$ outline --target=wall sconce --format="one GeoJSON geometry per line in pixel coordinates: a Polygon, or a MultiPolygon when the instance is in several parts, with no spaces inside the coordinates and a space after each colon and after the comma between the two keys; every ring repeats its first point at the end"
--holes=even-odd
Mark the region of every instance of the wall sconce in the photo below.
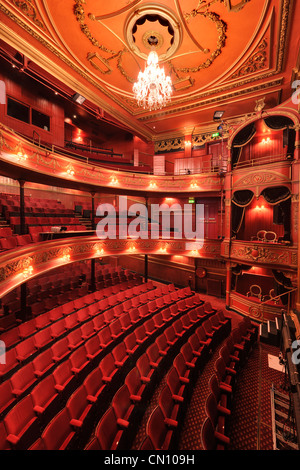
{"type": "Polygon", "coordinates": [[[191,146],[191,142],[192,141],[189,140],[185,141],[185,145],[186,147],[190,147],[191,146]]]}
{"type": "Polygon", "coordinates": [[[70,261],[70,251],[71,251],[70,247],[63,249],[62,254],[62,258],[61,256],[62,261],[66,262],[70,261]]]}
{"type": "Polygon", "coordinates": [[[192,182],[190,186],[192,187],[190,188],[197,188],[198,186],[199,185],[195,182],[192,182]]]}
{"type": "Polygon", "coordinates": [[[73,167],[71,166],[73,165],[69,165],[67,168],[67,172],[66,170],[67,174],[68,174],[72,176],[74,176],[75,172],[73,167]]]}
{"type": "Polygon", "coordinates": [[[99,247],[96,251],[96,255],[98,256],[102,256],[104,253],[104,249],[103,248],[99,249],[99,247]]]}
{"type": "Polygon", "coordinates": [[[259,211],[263,210],[264,209],[265,209],[264,205],[260,205],[262,206],[256,206],[255,209],[259,211]]]}
{"type": "Polygon", "coordinates": [[[32,258],[26,258],[23,263],[24,265],[22,273],[24,278],[26,278],[32,275],[33,269],[32,264],[31,266],[32,258]]]}
{"type": "Polygon", "coordinates": [[[133,245],[129,247],[128,251],[132,253],[136,251],[136,247],[133,245]]]}
{"type": "Polygon", "coordinates": [[[166,246],[162,246],[159,248],[159,252],[162,253],[166,253],[167,251],[167,247],[166,246]]]}
{"type": "Polygon", "coordinates": [[[270,137],[268,137],[263,139],[262,140],[262,144],[267,144],[271,142],[271,141],[270,137]]]}
{"type": "Polygon", "coordinates": [[[114,185],[117,184],[118,184],[118,179],[114,176],[112,176],[111,179],[110,183],[114,185]]]}
{"type": "Polygon", "coordinates": [[[150,188],[156,188],[156,186],[157,186],[155,182],[150,182],[150,186],[149,184],[150,188]]]}
{"type": "Polygon", "coordinates": [[[198,250],[192,250],[191,253],[192,256],[198,256],[199,254],[198,250]]]}
{"type": "Polygon", "coordinates": [[[21,161],[23,160],[24,161],[28,160],[27,159],[27,154],[24,153],[23,150],[19,150],[17,153],[18,160],[21,161]]]}

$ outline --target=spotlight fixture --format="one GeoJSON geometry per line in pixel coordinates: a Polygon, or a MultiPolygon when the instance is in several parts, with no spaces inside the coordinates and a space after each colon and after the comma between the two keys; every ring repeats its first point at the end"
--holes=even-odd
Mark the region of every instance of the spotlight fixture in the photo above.
{"type": "Polygon", "coordinates": [[[214,116],[213,114],[213,119],[214,121],[218,121],[222,119],[223,116],[225,111],[215,111],[214,116]]]}
{"type": "Polygon", "coordinates": [[[86,99],[86,98],[79,94],[80,93],[76,93],[72,96],[72,100],[77,103],[81,105],[83,104],[86,99]]]}

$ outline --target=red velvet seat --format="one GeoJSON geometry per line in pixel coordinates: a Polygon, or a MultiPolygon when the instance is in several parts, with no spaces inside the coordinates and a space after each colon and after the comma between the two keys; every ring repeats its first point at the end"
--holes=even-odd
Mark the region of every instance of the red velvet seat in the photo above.
{"type": "Polygon", "coordinates": [[[85,426],[89,425],[93,411],[94,413],[93,404],[87,399],[88,395],[86,389],[84,385],[81,385],[75,390],[69,398],[66,404],[66,408],[68,412],[70,419],[70,424],[72,428],[78,431],[80,430],[82,431],[85,426]]]}
{"type": "Polygon", "coordinates": [[[164,417],[164,421],[166,425],[172,428],[178,428],[178,420],[180,416],[180,410],[181,408],[179,404],[172,398],[172,394],[168,386],[169,385],[165,385],[161,391],[159,395],[159,399],[158,403],[164,417]]]}
{"type": "Polygon", "coordinates": [[[100,346],[100,341],[98,337],[98,335],[96,335],[92,337],[85,342],[86,356],[89,361],[91,361],[98,357],[102,351],[101,344],[100,346]]]}
{"type": "Polygon", "coordinates": [[[49,345],[51,344],[53,340],[51,332],[51,326],[39,331],[34,335],[34,339],[35,345],[38,350],[40,350],[49,345]]]}
{"type": "Polygon", "coordinates": [[[115,413],[117,419],[117,423],[122,429],[126,429],[133,424],[133,420],[135,417],[135,404],[131,401],[130,394],[129,390],[126,384],[123,384],[117,391],[113,397],[111,405],[115,413]]]}
{"type": "Polygon", "coordinates": [[[153,318],[150,318],[144,323],[146,334],[149,338],[150,337],[157,331],[157,329],[153,320],[153,318]]]}
{"type": "Polygon", "coordinates": [[[19,369],[11,376],[10,381],[12,388],[13,393],[15,397],[19,397],[29,390],[29,389],[36,381],[36,377],[34,371],[33,365],[30,361],[29,363],[23,366],[19,369]]]}
{"type": "Polygon", "coordinates": [[[33,320],[29,320],[22,323],[18,326],[19,335],[21,339],[24,339],[34,334],[38,330],[37,325],[35,319],[31,319],[33,320]]]}
{"type": "Polygon", "coordinates": [[[55,388],[59,394],[67,394],[71,390],[75,383],[76,379],[75,375],[73,374],[71,369],[72,367],[71,363],[69,359],[67,359],[60,364],[55,368],[53,372],[53,376],[55,381],[55,388]]]}
{"type": "Polygon", "coordinates": [[[211,343],[212,339],[206,335],[206,332],[202,325],[200,325],[195,331],[195,332],[197,335],[200,343],[209,348],[211,347],[211,343]]]}
{"type": "Polygon", "coordinates": [[[80,328],[77,328],[69,333],[68,333],[67,337],[69,345],[68,346],[71,351],[75,349],[76,349],[83,344],[84,340],[82,339],[81,330],[80,328]]]}
{"type": "Polygon", "coordinates": [[[0,449],[1,451],[6,450],[11,450],[12,448],[10,445],[8,439],[7,441],[7,437],[8,435],[3,421],[0,421],[0,449]]]}
{"type": "Polygon", "coordinates": [[[103,375],[101,369],[97,367],[91,371],[84,380],[83,382],[83,386],[85,387],[87,398],[88,401],[93,404],[100,401],[101,399],[102,393],[105,389],[106,388],[106,384],[103,380],[103,375]]]}
{"type": "Polygon", "coordinates": [[[221,390],[232,395],[235,376],[236,375],[230,372],[226,367],[226,365],[223,358],[219,356],[215,362],[214,367],[215,374],[216,374],[218,379],[221,390]]]}
{"type": "Polygon", "coordinates": [[[142,325],[138,326],[134,331],[135,337],[136,335],[136,340],[139,345],[141,345],[145,343],[148,337],[146,333],[145,327],[143,323],[142,325]]]}
{"type": "Polygon", "coordinates": [[[111,333],[112,338],[115,340],[122,336],[123,332],[122,327],[122,325],[119,319],[117,319],[112,322],[111,323],[109,326],[111,333]]]}
{"type": "Polygon", "coordinates": [[[162,317],[165,323],[166,323],[170,322],[173,318],[173,317],[170,307],[166,307],[168,308],[165,308],[161,311],[162,317]]]}
{"type": "Polygon", "coordinates": [[[229,416],[231,414],[230,407],[230,397],[227,393],[223,393],[219,384],[218,380],[217,375],[213,374],[210,378],[208,382],[208,386],[209,390],[214,396],[218,407],[220,412],[229,416]]]}
{"type": "Polygon", "coordinates": [[[155,368],[150,365],[150,361],[146,353],[143,353],[139,358],[136,363],[136,366],[139,372],[141,377],[141,381],[144,383],[149,383],[151,380],[155,372],[155,368]]]}
{"type": "Polygon", "coordinates": [[[115,364],[117,367],[121,367],[127,362],[130,357],[130,355],[127,351],[124,342],[120,342],[118,345],[113,348],[112,353],[115,363],[115,364]]]}
{"type": "Polygon", "coordinates": [[[103,329],[106,324],[103,314],[102,313],[97,315],[92,319],[93,323],[93,327],[95,332],[99,332],[102,328],[103,329]]]}
{"type": "Polygon", "coordinates": [[[209,393],[206,400],[205,407],[206,414],[210,419],[216,431],[222,435],[226,435],[228,424],[228,417],[230,414],[229,410],[225,413],[218,405],[217,401],[213,393],[209,393]]]}
{"type": "Polygon", "coordinates": [[[39,330],[46,327],[46,326],[50,326],[51,321],[50,318],[50,313],[48,312],[46,312],[36,316],[34,319],[36,326],[37,330],[39,330]]]}
{"type": "Polygon", "coordinates": [[[148,304],[146,304],[142,305],[142,306],[138,308],[139,314],[139,315],[141,318],[146,317],[149,313],[149,309],[148,304]]]}
{"type": "Polygon", "coordinates": [[[158,329],[164,326],[166,323],[162,315],[162,312],[157,312],[153,317],[153,321],[156,328],[158,329]]]}
{"type": "Polygon", "coordinates": [[[158,405],[152,412],[148,420],[146,427],[146,433],[150,438],[154,446],[155,450],[171,450],[172,448],[173,429],[167,426],[164,419],[164,416],[160,407],[158,405]]]}
{"type": "Polygon", "coordinates": [[[183,384],[180,380],[179,374],[174,366],[172,366],[167,375],[167,379],[166,382],[172,394],[172,398],[173,398],[175,402],[182,403],[184,402],[186,393],[186,384],[183,384]]]}
{"type": "Polygon", "coordinates": [[[70,424],[70,417],[68,412],[66,408],[65,408],[57,414],[50,422],[44,430],[41,437],[45,450],[65,450],[72,449],[72,446],[74,446],[74,441],[76,437],[76,433],[70,424]]]}
{"type": "Polygon", "coordinates": [[[37,352],[37,348],[34,339],[34,337],[30,337],[18,343],[15,347],[16,352],[18,361],[20,362],[24,362],[37,352]]]}
{"type": "Polygon", "coordinates": [[[109,326],[103,328],[99,331],[98,335],[100,342],[101,348],[104,349],[109,346],[113,343],[113,339],[111,335],[111,332],[109,326]]]}
{"type": "Polygon", "coordinates": [[[215,337],[215,331],[212,327],[212,325],[210,319],[208,319],[204,321],[202,325],[205,332],[206,336],[212,339],[215,337]]]}
{"type": "Polygon", "coordinates": [[[25,450],[33,440],[37,438],[39,431],[39,421],[34,411],[32,399],[30,395],[26,395],[22,400],[18,401],[14,407],[8,412],[4,419],[4,423],[7,433],[7,440],[12,448],[18,450],[25,450]]]}
{"type": "Polygon", "coordinates": [[[146,349],[146,353],[148,357],[150,365],[153,368],[158,368],[163,358],[163,357],[160,353],[158,346],[156,342],[154,342],[146,349]]]}
{"type": "Polygon", "coordinates": [[[32,361],[36,377],[40,378],[48,372],[54,365],[55,364],[53,358],[52,350],[49,348],[37,355],[32,361]]]}
{"type": "Polygon", "coordinates": [[[124,381],[127,386],[130,393],[130,397],[133,402],[137,403],[141,402],[144,398],[145,396],[146,384],[142,383],[141,376],[137,367],[133,367],[130,371],[126,376],[124,381]]]}
{"type": "Polygon", "coordinates": [[[221,434],[217,433],[209,417],[208,416],[202,424],[201,433],[201,442],[203,450],[225,450],[228,446],[230,444],[230,440],[225,436],[221,434]]]}
{"type": "Polygon", "coordinates": [[[204,352],[205,348],[205,345],[201,343],[200,342],[198,337],[196,333],[193,333],[188,339],[188,343],[190,344],[193,355],[196,356],[200,357],[204,352]]]}
{"type": "Polygon", "coordinates": [[[99,366],[103,375],[103,376],[102,380],[106,383],[110,383],[113,379],[118,371],[118,369],[116,365],[112,354],[108,353],[100,362],[99,366]]]}
{"type": "Polygon", "coordinates": [[[188,367],[186,362],[182,354],[178,353],[175,357],[173,361],[173,365],[175,368],[178,374],[180,382],[184,384],[189,384],[191,379],[191,368],[188,367]]]}
{"type": "Polygon", "coordinates": [[[167,342],[170,346],[174,346],[176,343],[178,339],[176,332],[173,326],[174,325],[170,325],[165,331],[164,333],[166,337],[167,341],[167,342]]]}
{"type": "Polygon", "coordinates": [[[195,307],[195,311],[197,315],[198,319],[201,319],[206,317],[207,315],[204,309],[203,305],[202,305],[195,307]]]}
{"type": "Polygon", "coordinates": [[[238,373],[239,367],[239,361],[234,360],[231,355],[229,350],[226,344],[224,344],[221,348],[219,352],[220,357],[222,357],[225,363],[227,368],[232,371],[232,374],[235,375],[238,373]]]}
{"type": "Polygon", "coordinates": [[[54,322],[51,326],[51,335],[53,339],[57,339],[61,337],[68,331],[66,325],[65,320],[63,317],[62,319],[54,322]]]}
{"type": "Polygon", "coordinates": [[[90,363],[89,358],[87,358],[87,351],[85,346],[84,344],[78,348],[74,351],[73,351],[69,357],[69,358],[71,365],[71,369],[72,373],[78,376],[83,373],[90,363]]]}
{"type": "Polygon", "coordinates": [[[121,442],[123,434],[122,428],[118,425],[117,418],[115,414],[114,410],[111,406],[105,413],[102,417],[98,424],[95,433],[95,437],[99,442],[101,450],[120,450],[122,447],[121,442]]]}
{"type": "Polygon", "coordinates": [[[134,332],[133,332],[126,336],[125,335],[124,341],[126,348],[127,353],[131,355],[134,354],[139,347],[139,343],[137,342],[137,338],[134,332]]]}
{"type": "Polygon", "coordinates": [[[55,363],[57,363],[61,361],[66,357],[68,356],[70,352],[68,339],[65,337],[57,341],[51,346],[52,358],[55,363]]]}
{"type": "Polygon", "coordinates": [[[120,318],[121,327],[123,332],[125,332],[130,329],[132,325],[131,321],[131,317],[129,313],[124,313],[120,318]]]}
{"type": "Polygon", "coordinates": [[[34,411],[40,420],[43,424],[47,423],[49,420],[56,412],[60,403],[60,399],[59,394],[55,388],[55,381],[53,375],[49,373],[45,378],[38,382],[31,392],[31,395],[33,403],[33,407],[34,411]]]}
{"type": "Polygon", "coordinates": [[[170,305],[169,310],[170,308],[170,312],[173,317],[177,316],[179,314],[179,310],[178,305],[177,303],[170,305]]]}
{"type": "Polygon", "coordinates": [[[86,341],[90,338],[95,334],[94,325],[93,319],[85,323],[80,327],[82,339],[85,341],[86,341]]]}
{"type": "Polygon", "coordinates": [[[157,345],[159,350],[159,354],[163,356],[166,356],[171,347],[168,343],[165,333],[163,333],[156,338],[155,342],[157,345]]]}
{"type": "Polygon", "coordinates": [[[173,327],[175,331],[176,336],[179,338],[183,337],[184,333],[185,335],[185,330],[183,326],[183,324],[181,318],[179,318],[173,323],[173,327]]]}

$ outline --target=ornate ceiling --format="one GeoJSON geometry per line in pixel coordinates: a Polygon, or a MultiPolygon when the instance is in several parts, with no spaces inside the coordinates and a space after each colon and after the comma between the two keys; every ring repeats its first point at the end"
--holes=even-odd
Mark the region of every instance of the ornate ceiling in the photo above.
{"type": "Polygon", "coordinates": [[[28,60],[47,72],[71,90],[81,93],[91,104],[146,140],[155,140],[192,133],[211,126],[214,110],[225,110],[224,118],[235,121],[244,114],[253,114],[257,100],[265,99],[266,109],[275,106],[291,96],[292,72],[298,62],[300,5],[288,0],[161,0],[157,3],[144,0],[111,0],[107,2],[95,0],[37,0],[9,1],[3,0],[0,4],[0,38],[26,56],[28,60]],[[139,71],[144,69],[145,61],[151,48],[155,48],[166,73],[170,75],[173,83],[173,96],[170,104],[162,110],[150,112],[138,107],[133,98],[132,87],[139,71]]]}

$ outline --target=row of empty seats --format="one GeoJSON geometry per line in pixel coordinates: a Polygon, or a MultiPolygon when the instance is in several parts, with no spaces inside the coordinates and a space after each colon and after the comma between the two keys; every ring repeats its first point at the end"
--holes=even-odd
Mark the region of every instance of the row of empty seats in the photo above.
{"type": "MultiPolygon", "coordinates": [[[[106,310],[110,311],[110,303],[124,300],[121,298],[122,290],[132,295],[136,294],[131,287],[139,284],[139,281],[133,280],[117,286],[115,291],[111,288],[104,289],[101,291],[89,294],[62,305],[42,314],[15,327],[2,334],[1,338],[4,342],[6,346],[6,364],[0,364],[0,377],[4,377],[7,374],[23,364],[25,360],[32,360],[34,354],[39,352],[43,347],[56,339],[64,333],[77,327],[92,318],[97,318],[99,314],[106,310]]],[[[106,322],[110,322],[115,314],[124,311],[120,305],[119,308],[112,312],[112,316],[108,317],[109,313],[106,313],[102,325],[106,322]]],[[[152,283],[147,284],[139,289],[145,289],[152,288],[152,283]]],[[[99,320],[99,329],[101,324],[99,320]]],[[[96,324],[94,327],[96,331],[96,324]]]]}
{"type": "MultiPolygon", "coordinates": [[[[80,353],[76,354],[77,360],[80,361],[84,357],[84,353],[83,355],[81,350],[80,349],[80,353]]],[[[110,343],[112,347],[111,338],[109,341],[108,337],[106,337],[102,339],[102,341],[104,340],[106,346],[110,343]]],[[[99,332],[100,335],[101,332],[104,333],[105,327],[103,327],[99,332]]],[[[64,361],[63,363],[64,367],[66,367],[67,361],[64,361]]],[[[110,374],[109,373],[107,369],[106,371],[106,375],[110,374]]],[[[31,362],[27,364],[26,367],[32,364],[31,363],[31,362]]],[[[109,359],[105,359],[107,360],[107,364],[108,366],[109,359]]],[[[99,346],[98,348],[98,356],[99,354],[99,346]]],[[[110,330],[110,335],[112,335],[112,333],[110,330]]],[[[99,335],[97,334],[94,337],[94,338],[99,335]]],[[[141,334],[141,331],[139,331],[139,334],[141,334]]],[[[74,354],[75,351],[71,353],[72,354],[74,354]]],[[[24,374],[22,374],[22,377],[24,377],[24,374]]],[[[108,330],[106,327],[106,331],[108,331],[108,330]]],[[[110,327],[112,324],[111,322],[110,327]]],[[[82,347],[82,346],[83,345],[79,346],[82,347]]],[[[86,345],[87,347],[87,342],[86,345]]],[[[109,357],[108,354],[107,356],[109,357]]],[[[74,363],[73,366],[74,368],[74,363]]],[[[86,360],[85,362],[87,362],[86,360]]],[[[78,362],[77,365],[78,366],[78,362]]],[[[78,367],[76,368],[78,369],[78,367]]],[[[57,370],[56,368],[55,370],[57,370]]],[[[110,358],[111,360],[111,357],[110,358]]],[[[24,373],[24,370],[23,371],[24,373]]],[[[53,373],[54,375],[54,372],[53,373]]],[[[71,373],[72,375],[72,372],[71,373]]]]}
{"type": "Polygon", "coordinates": [[[205,407],[206,416],[201,429],[201,442],[204,450],[225,450],[229,448],[230,444],[230,438],[228,437],[229,427],[229,421],[231,417],[231,407],[235,390],[239,375],[249,356],[258,337],[258,326],[252,323],[249,317],[244,317],[237,327],[233,329],[229,337],[219,351],[219,355],[214,364],[214,372],[209,381],[209,393],[206,400],[205,407]]]}
{"type": "Polygon", "coordinates": [[[216,313],[205,319],[201,325],[197,327],[194,333],[190,335],[185,343],[181,346],[180,351],[174,359],[173,364],[166,377],[166,383],[159,395],[157,406],[153,409],[146,425],[146,436],[140,447],[141,450],[174,450],[178,441],[180,430],[193,388],[199,373],[205,365],[210,355],[215,349],[217,345],[227,337],[231,329],[231,319],[225,316],[222,310],[218,310],[216,313]]]}

